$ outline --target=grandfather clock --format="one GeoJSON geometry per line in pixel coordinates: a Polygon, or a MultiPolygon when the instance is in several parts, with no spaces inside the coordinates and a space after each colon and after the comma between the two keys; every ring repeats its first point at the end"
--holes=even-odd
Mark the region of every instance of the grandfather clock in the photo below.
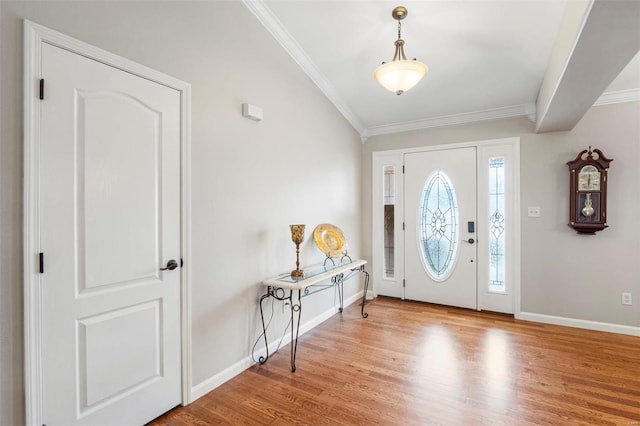
{"type": "Polygon", "coordinates": [[[573,161],[566,162],[570,170],[570,212],[569,225],[580,234],[593,234],[607,227],[606,209],[607,203],[607,177],[609,165],[612,160],[607,158],[598,148],[592,151],[590,145],[588,150],[582,150],[573,161]]]}

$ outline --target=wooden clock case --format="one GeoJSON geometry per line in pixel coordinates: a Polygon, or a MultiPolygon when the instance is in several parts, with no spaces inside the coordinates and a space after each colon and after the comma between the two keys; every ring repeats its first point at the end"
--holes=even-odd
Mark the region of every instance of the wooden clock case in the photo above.
{"type": "Polygon", "coordinates": [[[608,158],[598,149],[593,150],[589,149],[581,151],[574,160],[567,162],[570,170],[570,210],[569,225],[580,234],[594,234],[608,226],[606,217],[608,173],[609,163],[614,160],[608,158]],[[599,173],[599,184],[593,188],[585,187],[584,183],[580,186],[580,175],[583,170],[594,170],[594,167],[599,173]],[[583,214],[587,207],[593,210],[586,210],[588,215],[583,214]]]}

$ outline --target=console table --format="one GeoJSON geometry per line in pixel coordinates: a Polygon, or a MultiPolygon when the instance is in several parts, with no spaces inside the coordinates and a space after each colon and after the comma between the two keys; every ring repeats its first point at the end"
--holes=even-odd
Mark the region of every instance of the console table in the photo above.
{"type": "Polygon", "coordinates": [[[364,311],[369,281],[369,273],[365,271],[364,266],[367,262],[363,260],[350,260],[343,262],[319,264],[304,268],[305,276],[301,279],[293,279],[289,273],[283,274],[263,281],[263,285],[267,287],[266,293],[260,299],[260,312],[266,352],[266,356],[259,357],[259,363],[263,364],[269,359],[269,352],[263,308],[263,301],[270,297],[283,301],[289,301],[291,308],[291,372],[297,371],[295,363],[302,305],[302,298],[330,288],[337,287],[339,298],[339,312],[343,312],[344,281],[351,273],[360,272],[365,274],[365,280],[361,314],[364,319],[369,315],[364,311]],[[345,272],[350,274],[345,276],[345,272]]]}

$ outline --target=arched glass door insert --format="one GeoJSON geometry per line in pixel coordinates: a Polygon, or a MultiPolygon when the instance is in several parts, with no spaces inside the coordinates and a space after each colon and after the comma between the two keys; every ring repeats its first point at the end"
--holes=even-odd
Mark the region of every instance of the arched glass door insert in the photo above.
{"type": "Polygon", "coordinates": [[[431,278],[436,281],[445,281],[451,273],[456,259],[458,244],[458,210],[455,192],[450,180],[442,170],[436,170],[430,175],[425,184],[420,204],[418,218],[418,241],[422,256],[423,265],[431,278]]]}

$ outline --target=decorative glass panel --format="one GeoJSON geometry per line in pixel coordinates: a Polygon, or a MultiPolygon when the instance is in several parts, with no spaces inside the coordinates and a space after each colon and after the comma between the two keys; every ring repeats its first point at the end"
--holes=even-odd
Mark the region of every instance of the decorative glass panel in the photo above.
{"type": "Polygon", "coordinates": [[[418,218],[418,238],[423,258],[423,262],[428,273],[435,281],[444,281],[452,271],[458,247],[458,221],[457,202],[454,189],[451,184],[449,178],[441,171],[435,171],[427,180],[424,188],[422,201],[418,218]]]}
{"type": "Polygon", "coordinates": [[[394,221],[395,199],[395,172],[393,166],[384,166],[383,198],[384,202],[384,243],[383,266],[384,278],[394,278],[394,221]]]}
{"type": "Polygon", "coordinates": [[[505,261],[505,184],[504,180],[505,168],[505,161],[504,157],[495,157],[489,159],[489,263],[489,291],[496,292],[505,292],[505,274],[506,270],[505,261]]]}

